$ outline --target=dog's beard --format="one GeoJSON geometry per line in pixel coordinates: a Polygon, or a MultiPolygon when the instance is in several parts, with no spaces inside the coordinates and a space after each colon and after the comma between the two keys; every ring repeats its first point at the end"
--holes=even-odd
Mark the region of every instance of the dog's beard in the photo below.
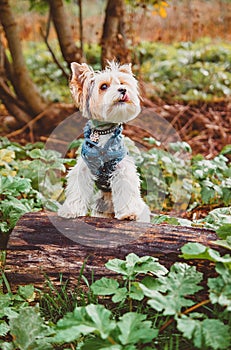
{"type": "Polygon", "coordinates": [[[115,92],[111,91],[107,92],[102,96],[94,95],[94,90],[92,95],[88,99],[85,110],[87,113],[89,119],[101,120],[102,121],[107,121],[110,123],[124,123],[129,121],[135,118],[140,112],[140,103],[139,98],[137,93],[128,90],[124,96],[116,91],[115,92]]]}

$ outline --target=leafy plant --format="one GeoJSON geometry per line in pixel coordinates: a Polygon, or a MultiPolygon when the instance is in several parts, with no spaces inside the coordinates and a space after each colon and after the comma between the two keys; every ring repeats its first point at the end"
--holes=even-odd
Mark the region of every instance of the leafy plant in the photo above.
{"type": "MultiPolygon", "coordinates": [[[[191,149],[185,142],[180,143],[171,143],[168,151],[158,148],[153,148],[145,152],[141,152],[138,156],[134,154],[140,171],[142,183],[141,184],[147,202],[152,210],[173,210],[186,210],[189,204],[189,210],[197,206],[206,204],[220,206],[229,206],[231,203],[231,184],[230,180],[231,172],[231,166],[228,157],[223,154],[230,151],[226,146],[217,157],[211,160],[206,159],[200,155],[190,158],[181,156],[181,150],[186,155],[190,153],[191,149]]],[[[153,139],[148,141],[153,144],[153,139]]]]}
{"type": "MultiPolygon", "coordinates": [[[[230,314],[231,310],[231,256],[227,254],[222,256],[215,250],[196,243],[188,243],[182,249],[183,256],[187,259],[206,259],[214,262],[218,276],[208,279],[207,285],[209,298],[198,302],[196,294],[204,288],[201,284],[203,277],[202,273],[197,271],[195,267],[178,261],[172,265],[169,271],[154,258],[149,256],[139,257],[131,252],[125,259],[113,259],[106,262],[106,267],[119,275],[117,279],[103,277],[89,286],[91,290],[103,305],[89,300],[85,305],[80,306],[76,305],[73,310],[60,317],[55,323],[45,321],[41,316],[37,305],[33,306],[29,304],[35,298],[34,289],[31,285],[19,288],[16,294],[12,293],[4,273],[2,278],[8,290],[6,294],[0,292],[0,343],[2,349],[54,349],[59,343],[59,348],[65,348],[68,343],[72,349],[85,350],[97,349],[124,350],[168,348],[164,334],[172,339],[168,332],[178,334],[178,342],[177,349],[188,340],[187,349],[206,349],[223,350],[229,349],[231,324],[230,314]],[[209,304],[217,306],[220,311],[208,310],[202,307],[209,304]],[[111,295],[111,303],[106,304],[111,295]],[[131,304],[131,300],[140,302],[131,304]],[[102,301],[101,296],[108,296],[102,301]],[[123,294],[123,298],[117,297],[123,294]],[[111,304],[116,303],[116,307],[111,304]]],[[[218,230],[221,240],[213,242],[215,245],[230,246],[230,227],[226,225],[218,230]]],[[[57,299],[62,298],[61,294],[57,293],[57,299]]],[[[52,286],[51,293],[55,291],[52,286]]]]}
{"type": "Polygon", "coordinates": [[[195,43],[189,42],[176,43],[175,45],[170,45],[159,43],[154,43],[142,42],[137,49],[140,57],[141,71],[145,80],[150,83],[151,99],[156,97],[171,101],[175,100],[180,101],[203,101],[207,102],[222,99],[229,97],[231,93],[230,84],[231,79],[230,70],[230,60],[231,54],[230,45],[225,43],[219,45],[212,43],[210,39],[206,38],[196,41],[195,43]]]}
{"type": "Polygon", "coordinates": [[[50,150],[45,150],[43,143],[28,144],[25,146],[12,142],[5,138],[0,138],[0,197],[1,201],[0,210],[0,231],[7,232],[14,227],[17,221],[24,213],[39,210],[44,206],[51,210],[57,210],[57,200],[63,191],[62,184],[57,174],[66,170],[64,164],[69,161],[62,158],[58,152],[50,150]]]}

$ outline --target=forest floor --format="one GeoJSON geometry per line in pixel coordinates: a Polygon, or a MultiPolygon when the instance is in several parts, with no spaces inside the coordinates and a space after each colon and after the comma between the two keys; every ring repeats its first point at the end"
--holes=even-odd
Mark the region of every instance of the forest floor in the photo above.
{"type": "MultiPolygon", "coordinates": [[[[201,154],[208,159],[214,158],[222,149],[226,145],[231,143],[231,130],[230,126],[231,116],[231,102],[223,101],[218,103],[195,105],[175,103],[173,104],[167,104],[162,101],[159,103],[155,103],[148,99],[144,99],[143,103],[143,107],[150,108],[155,113],[169,122],[178,134],[181,140],[186,142],[192,147],[192,155],[201,154]]],[[[44,133],[40,130],[34,131],[28,128],[17,134],[12,131],[14,120],[2,106],[0,109],[0,114],[1,136],[9,137],[10,141],[15,141],[23,144],[34,141],[44,141],[49,135],[48,133],[44,133]]],[[[132,127],[124,133],[142,144],[142,140],[145,135],[141,129],[133,129],[132,127]]],[[[76,110],[73,104],[73,112],[76,110]]]]}

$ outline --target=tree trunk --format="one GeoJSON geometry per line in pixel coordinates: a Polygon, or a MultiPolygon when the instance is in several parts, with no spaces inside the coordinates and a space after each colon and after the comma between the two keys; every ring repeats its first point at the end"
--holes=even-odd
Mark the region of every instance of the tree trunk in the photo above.
{"type": "MultiPolygon", "coordinates": [[[[107,270],[104,265],[110,259],[117,258],[124,259],[126,255],[132,252],[139,256],[150,255],[159,258],[160,262],[168,268],[176,261],[183,261],[179,257],[181,247],[188,242],[198,242],[210,246],[217,237],[213,231],[199,228],[164,225],[156,225],[118,220],[89,217],[85,217],[69,220],[60,218],[54,213],[49,213],[49,219],[45,212],[25,214],[20,220],[10,236],[8,244],[7,259],[5,270],[8,279],[13,286],[20,284],[32,283],[41,288],[45,280],[44,274],[48,276],[55,284],[59,284],[59,274],[63,274],[63,279],[69,279],[72,286],[76,283],[82,265],[86,262],[84,276],[91,278],[93,272],[96,278],[113,275],[111,271],[107,270]]],[[[204,273],[206,278],[215,275],[214,264],[208,261],[191,260],[186,262],[196,265],[198,269],[204,273]]]]}
{"type": "Polygon", "coordinates": [[[0,94],[2,103],[5,105],[9,113],[11,113],[16,119],[19,127],[21,124],[28,123],[31,119],[30,115],[26,113],[20,105],[20,101],[18,101],[12,93],[10,89],[7,85],[4,79],[0,76],[0,94]]]}
{"type": "Polygon", "coordinates": [[[124,18],[125,17],[124,12],[125,12],[124,7],[124,0],[108,0],[106,10],[104,23],[103,28],[103,32],[101,41],[102,49],[101,62],[103,67],[105,66],[106,60],[111,60],[115,59],[122,63],[126,63],[130,61],[129,51],[126,45],[125,23],[124,18]]]}
{"type": "Polygon", "coordinates": [[[81,51],[75,44],[73,38],[73,34],[71,26],[69,23],[65,10],[64,3],[63,5],[63,0],[48,0],[49,2],[52,19],[54,24],[58,39],[61,50],[64,60],[68,63],[69,67],[71,62],[82,62],[83,58],[82,59],[81,51]]]}
{"type": "Polygon", "coordinates": [[[22,50],[17,24],[15,20],[8,0],[0,0],[0,21],[3,27],[7,40],[12,59],[13,84],[16,90],[17,95],[24,101],[30,110],[32,115],[36,115],[43,111],[46,105],[39,94],[29,75],[23,55],[22,50]]]}

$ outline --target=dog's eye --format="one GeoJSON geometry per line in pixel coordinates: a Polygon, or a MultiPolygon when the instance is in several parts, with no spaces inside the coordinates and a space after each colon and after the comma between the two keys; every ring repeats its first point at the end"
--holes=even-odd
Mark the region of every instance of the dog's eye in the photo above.
{"type": "Polygon", "coordinates": [[[108,84],[105,83],[101,85],[100,88],[102,90],[106,90],[108,88],[108,84]]]}

